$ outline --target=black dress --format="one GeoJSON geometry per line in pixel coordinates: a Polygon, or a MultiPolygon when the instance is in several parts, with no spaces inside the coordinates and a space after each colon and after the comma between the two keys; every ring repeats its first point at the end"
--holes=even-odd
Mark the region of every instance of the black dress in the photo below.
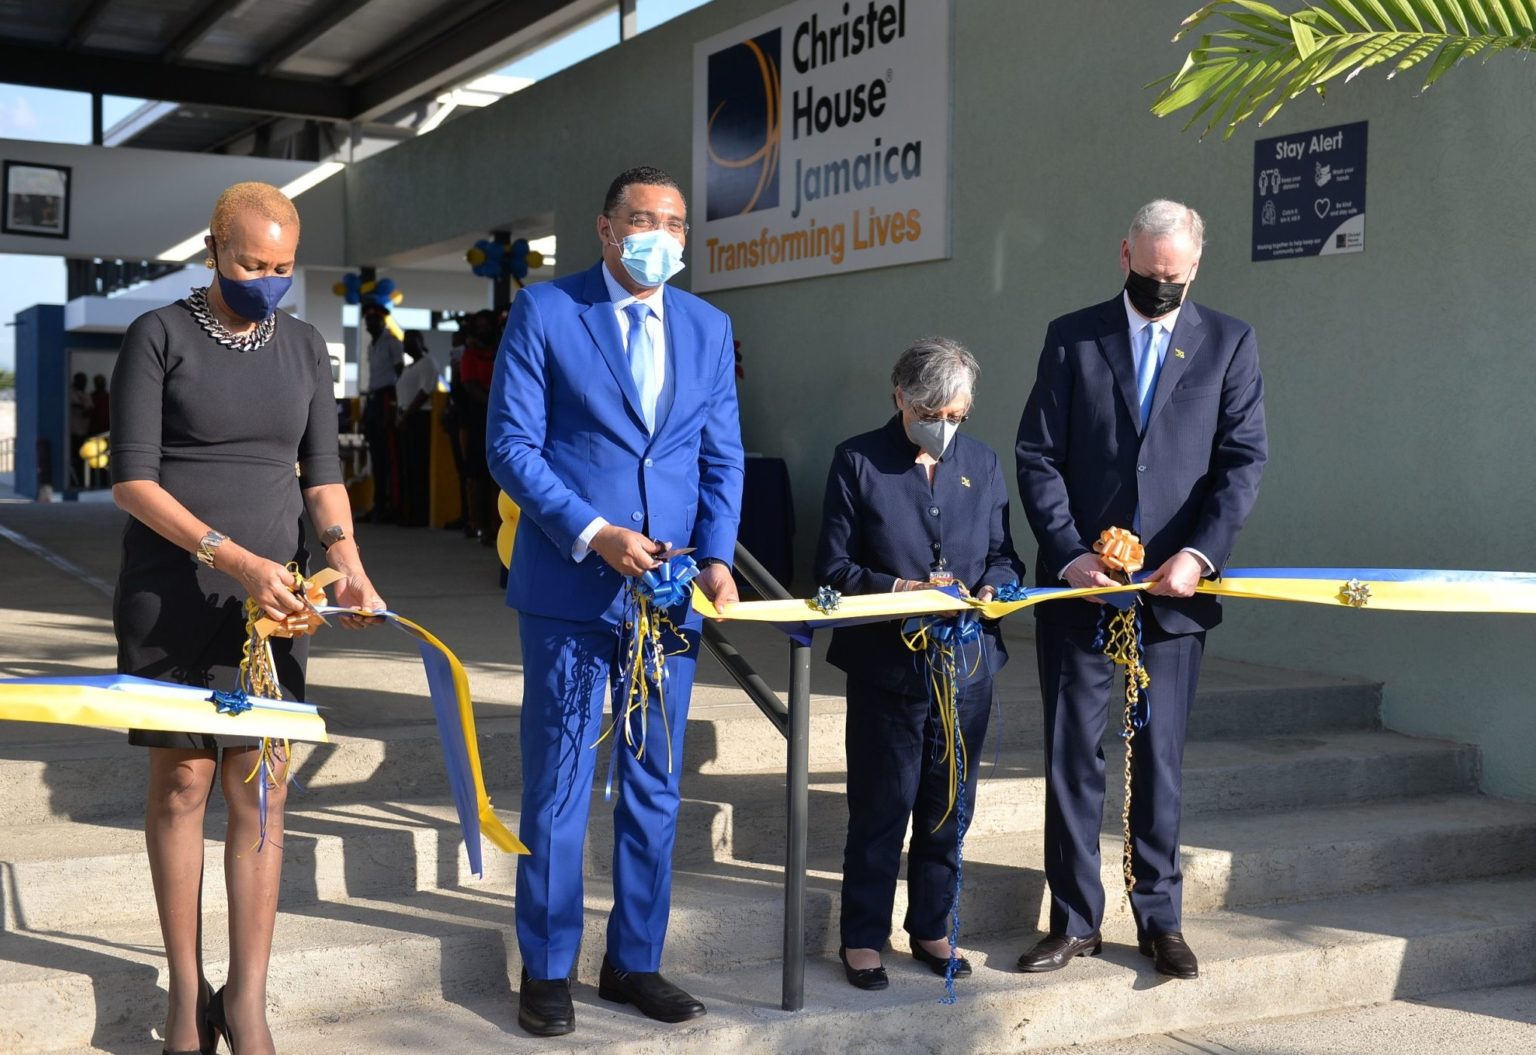
{"type": "MultiPolygon", "coordinates": [[[[271,337],[259,347],[245,351],[213,337],[194,313],[199,295],[139,316],[127,331],[112,378],[111,468],[114,482],[154,480],[210,527],[266,559],[307,569],[301,488],[342,482],[332,379],[326,345],[315,328],[278,311],[271,337]]],[[[131,516],[123,535],[123,558],[112,609],[120,673],[219,689],[234,688],[245,638],[244,591],[232,577],[212,569],[131,516]]],[[[306,638],[272,640],[279,680],[288,695],[304,698],[306,638]]],[[[208,751],[218,746],[212,735],[134,731],[130,743],[208,751]]]]}

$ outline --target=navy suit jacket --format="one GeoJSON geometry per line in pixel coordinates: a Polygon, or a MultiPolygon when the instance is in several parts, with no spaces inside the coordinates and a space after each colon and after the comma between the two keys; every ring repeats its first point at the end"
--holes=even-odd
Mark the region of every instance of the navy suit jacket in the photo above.
{"type": "MultiPolygon", "coordinates": [[[[925,467],[915,464],[918,448],[907,438],[898,414],[880,429],[848,439],[836,451],[829,474],[815,568],[816,581],[850,595],[890,592],[898,579],[927,580],[934,561],[942,555],[947,569],[974,594],[984,586],[998,587],[1018,580],[1023,569],[1015,554],[1009,530],[1009,498],[998,457],[985,443],[958,432],[941,458],[930,489],[925,467]]],[[[898,620],[835,629],[827,661],[862,680],[911,696],[926,696],[927,681],[918,657],[902,643],[898,620]]],[[[1007,661],[997,622],[984,623],[984,660],[973,672],[962,668],[962,684],[976,676],[990,676],[1007,661]]]]}
{"type": "Polygon", "coordinates": [[[524,288],[513,302],[495,367],[487,422],[487,454],[491,475],[521,509],[507,591],[507,605],[534,615],[580,621],[598,618],[613,609],[624,579],[593,552],[578,564],[570,555],[578,536],[597,517],[678,545],[696,546],[695,560],[712,557],[732,564],[739,521],[743,470],[731,324],[726,315],[690,293],[670,287],[664,290],[667,368],[653,435],[644,425],[613,306],[599,263],[587,271],[524,288]]]}
{"type": "MultiPolygon", "coordinates": [[[[1016,451],[1021,500],[1038,543],[1037,583],[1059,587],[1061,571],[1112,525],[1130,529],[1138,507],[1149,572],[1186,546],[1198,549],[1220,572],[1256,499],[1268,452],[1256,336],[1248,324],[1186,300],[1170,337],[1145,431],[1141,430],[1134,361],[1123,300],[1118,296],[1109,302],[1060,317],[1049,325],[1034,385],[1019,426],[1016,451]]],[[[1222,618],[1218,598],[1198,595],[1187,600],[1145,596],[1159,625],[1171,633],[1191,633],[1214,627],[1222,618]]],[[[1096,620],[1099,607],[1080,600],[1037,605],[1037,619],[1083,622],[1096,620]]]]}

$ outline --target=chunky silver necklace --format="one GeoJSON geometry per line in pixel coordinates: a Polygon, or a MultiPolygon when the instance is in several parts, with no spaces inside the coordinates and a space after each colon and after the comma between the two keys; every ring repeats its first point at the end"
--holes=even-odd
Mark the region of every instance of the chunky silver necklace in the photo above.
{"type": "Polygon", "coordinates": [[[257,350],[266,344],[275,332],[276,312],[266,318],[252,331],[242,334],[234,334],[217,319],[208,302],[207,288],[198,287],[193,289],[187,299],[187,304],[194,318],[209,337],[225,347],[244,352],[257,350]]]}

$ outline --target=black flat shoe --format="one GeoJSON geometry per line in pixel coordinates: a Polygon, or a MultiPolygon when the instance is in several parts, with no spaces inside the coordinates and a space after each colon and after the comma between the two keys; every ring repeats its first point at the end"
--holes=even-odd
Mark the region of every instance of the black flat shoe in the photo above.
{"type": "Polygon", "coordinates": [[[601,998],[614,1002],[632,1004],[649,1018],[666,1023],[678,1023],[701,1017],[707,1013],[705,1006],[685,991],[668,981],[658,972],[629,972],[614,968],[605,955],[600,974],[598,993],[601,998]]]}
{"type": "Polygon", "coordinates": [[[1153,957],[1155,969],[1162,974],[1181,979],[1196,979],[1199,975],[1198,960],[1180,932],[1170,932],[1150,938],[1142,935],[1138,940],[1138,948],[1142,955],[1153,957]]]}
{"type": "MultiPolygon", "coordinates": [[[[950,961],[946,958],[937,956],[931,953],[919,943],[914,941],[912,947],[912,955],[915,960],[928,966],[937,975],[944,978],[947,974],[950,961]]],[[[967,958],[959,957],[956,963],[953,977],[958,978],[969,977],[972,973],[972,968],[967,958]]]]}
{"type": "Polygon", "coordinates": [[[551,1037],[569,1034],[574,1031],[574,1013],[569,980],[564,978],[546,980],[530,979],[526,968],[522,971],[518,1017],[519,1026],[534,1036],[551,1037]]]}
{"type": "Polygon", "coordinates": [[[886,989],[889,983],[886,969],[882,966],[871,968],[856,969],[850,966],[846,954],[846,947],[839,947],[839,956],[844,967],[846,977],[850,984],[862,990],[873,991],[886,989]]]}
{"type": "Polygon", "coordinates": [[[1018,962],[1019,970],[1031,973],[1042,973],[1060,969],[1068,965],[1074,957],[1085,955],[1099,955],[1103,946],[1100,932],[1096,931],[1086,937],[1076,938],[1064,935],[1050,935],[1038,942],[1032,949],[1021,956],[1018,962]]]}

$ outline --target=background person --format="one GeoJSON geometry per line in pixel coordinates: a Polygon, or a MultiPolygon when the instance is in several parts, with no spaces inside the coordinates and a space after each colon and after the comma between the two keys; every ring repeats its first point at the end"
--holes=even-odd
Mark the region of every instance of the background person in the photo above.
{"type": "Polygon", "coordinates": [[[368,354],[368,386],[362,414],[362,428],[369,450],[370,468],[374,483],[373,509],[363,518],[373,522],[392,523],[398,516],[399,492],[398,467],[394,430],[396,414],[396,384],[404,368],[404,352],[402,343],[389,329],[386,323],[388,308],[376,302],[369,302],[363,308],[363,324],[371,339],[368,354]]]}
{"type": "MultiPolygon", "coordinates": [[[[320,531],[327,565],[344,573],[333,594],[337,604],[381,610],[383,602],[366,576],[352,533],[351,511],[341,479],[330,367],[325,341],[313,327],[276,310],[291,281],[301,224],[291,201],[270,184],[241,182],[224,191],[215,205],[206,244],[215,281],[171,305],[148,312],[128,327],[114,373],[111,451],[115,502],[129,515],[113,610],[120,673],[215,688],[234,689],[246,635],[246,596],[276,619],[302,610],[288,564],[305,570],[310,553],[301,523],[305,510],[320,531]]],[[[255,766],[256,741],[199,734],[133,731],[129,742],[150,748],[146,841],[169,970],[166,1048],[174,1052],[212,1051],[214,1026],[228,1033],[241,1055],[266,1055],[275,1049],[266,1022],[266,985],[283,851],[284,773],[268,789],[267,840],[259,853],[258,782],[244,780],[255,766]],[[230,810],[224,860],[229,917],[228,983],[215,997],[203,975],[201,937],[204,812],[222,752],[222,787],[230,810]]],[[[306,640],[272,638],[277,677],[288,696],[304,698],[306,640]]]]}
{"type": "Polygon", "coordinates": [[[401,490],[400,524],[412,527],[428,526],[429,520],[432,396],[436,391],[438,376],[436,364],[428,352],[422,334],[417,331],[407,331],[403,349],[409,362],[396,385],[396,403],[398,408],[397,449],[399,454],[401,490]]]}
{"type": "MultiPolygon", "coordinates": [[[[890,375],[897,412],[882,428],[849,439],[838,448],[829,474],[816,562],[816,582],[851,595],[925,588],[931,578],[949,577],[984,601],[1022,574],[1010,539],[1007,485],[996,452],[957,430],[970,413],[979,368],[973,356],[955,341],[937,336],[918,340],[901,355],[890,375]]],[[[826,658],[848,674],[846,733],[848,830],[844,858],[839,951],[849,982],[860,989],[884,989],[889,982],[880,957],[890,933],[904,835],[909,821],[907,930],[914,958],[943,976],[951,954],[959,809],[950,807],[951,778],[925,665],[902,639],[900,621],[836,628],[826,658]]],[[[959,658],[956,704],[965,747],[965,816],[974,812],[975,781],[992,701],[993,676],[1008,659],[998,626],[986,622],[975,651],[959,658]]],[[[970,975],[970,963],[961,957],[955,976],[970,975]]]]}

